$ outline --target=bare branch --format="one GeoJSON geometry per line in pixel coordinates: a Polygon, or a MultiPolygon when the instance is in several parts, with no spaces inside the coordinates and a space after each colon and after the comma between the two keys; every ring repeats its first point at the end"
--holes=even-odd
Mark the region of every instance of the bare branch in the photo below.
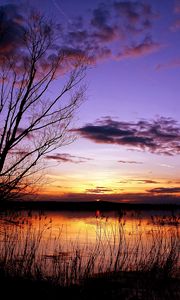
{"type": "Polygon", "coordinates": [[[39,170],[44,169],[43,159],[46,154],[62,146],[72,142],[73,138],[69,131],[72,119],[75,112],[84,98],[85,88],[82,84],[85,74],[87,66],[87,61],[80,56],[70,56],[60,49],[54,48],[54,42],[58,43],[58,37],[55,24],[41,16],[36,14],[31,16],[26,24],[24,24],[24,33],[21,38],[20,46],[12,57],[0,57],[1,64],[0,81],[0,132],[1,136],[0,143],[0,190],[1,198],[7,198],[25,191],[29,186],[33,175],[37,176],[39,170]],[[54,87],[56,81],[56,92],[50,92],[54,87]]]}

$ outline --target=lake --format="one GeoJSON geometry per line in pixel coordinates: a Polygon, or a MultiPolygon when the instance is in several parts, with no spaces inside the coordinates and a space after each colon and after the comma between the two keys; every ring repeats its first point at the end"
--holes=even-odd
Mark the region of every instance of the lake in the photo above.
{"type": "Polygon", "coordinates": [[[171,259],[175,266],[179,266],[180,228],[180,215],[178,210],[174,211],[159,211],[154,210],[140,211],[110,211],[102,212],[98,210],[94,211],[80,211],[48,211],[41,213],[37,211],[17,211],[13,213],[9,211],[1,213],[0,228],[0,257],[1,261],[8,261],[13,264],[14,268],[21,268],[25,271],[38,272],[46,273],[49,276],[59,276],[64,283],[71,281],[75,282],[85,275],[108,272],[119,270],[146,270],[151,268],[156,265],[163,266],[171,259]]]}

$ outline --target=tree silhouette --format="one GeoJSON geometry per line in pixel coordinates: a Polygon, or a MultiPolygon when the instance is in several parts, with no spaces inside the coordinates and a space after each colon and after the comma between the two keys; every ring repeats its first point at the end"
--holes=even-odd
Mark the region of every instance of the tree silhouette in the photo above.
{"type": "Polygon", "coordinates": [[[18,37],[18,45],[6,53],[0,53],[0,195],[1,199],[9,199],[22,193],[36,181],[38,176],[34,176],[42,169],[42,161],[46,154],[56,149],[73,141],[73,137],[69,129],[74,113],[84,97],[85,88],[82,82],[85,75],[87,65],[87,61],[82,54],[69,49],[58,46],[60,39],[58,26],[49,21],[42,16],[37,14],[32,14],[30,20],[23,24],[18,37]]]}

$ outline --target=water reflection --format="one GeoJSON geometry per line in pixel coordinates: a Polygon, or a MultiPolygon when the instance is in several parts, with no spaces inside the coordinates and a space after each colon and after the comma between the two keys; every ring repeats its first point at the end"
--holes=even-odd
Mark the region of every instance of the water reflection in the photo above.
{"type": "Polygon", "coordinates": [[[76,241],[80,245],[89,242],[95,243],[100,230],[109,232],[113,235],[119,226],[123,226],[123,231],[126,236],[138,235],[139,232],[144,235],[149,235],[153,231],[159,231],[160,229],[170,235],[173,230],[179,233],[180,217],[179,211],[174,212],[164,211],[125,211],[115,212],[117,211],[103,212],[98,210],[94,212],[75,212],[65,211],[57,212],[47,211],[43,213],[26,211],[14,213],[10,212],[1,215],[1,228],[4,223],[9,227],[9,230],[13,230],[13,227],[17,225],[24,232],[30,229],[30,227],[35,231],[43,230],[43,239],[45,240],[51,236],[51,238],[59,239],[61,236],[61,242],[64,243],[76,241]]]}
{"type": "Polygon", "coordinates": [[[166,267],[167,261],[173,268],[178,266],[180,241],[179,239],[180,229],[179,222],[180,224],[179,212],[174,213],[170,212],[151,211],[99,212],[71,212],[67,211],[59,212],[47,212],[43,214],[38,212],[25,212],[7,213],[1,214],[0,229],[0,261],[8,264],[14,271],[21,270],[21,272],[30,272],[34,274],[38,271],[49,276],[54,276],[66,284],[70,281],[76,282],[85,275],[102,272],[109,272],[121,270],[143,270],[150,269],[156,266],[166,267]]]}

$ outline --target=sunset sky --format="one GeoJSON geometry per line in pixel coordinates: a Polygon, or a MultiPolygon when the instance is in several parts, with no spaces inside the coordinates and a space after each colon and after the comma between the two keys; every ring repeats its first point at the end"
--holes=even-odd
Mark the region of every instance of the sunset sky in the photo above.
{"type": "Polygon", "coordinates": [[[142,201],[175,201],[180,203],[180,49],[180,1],[172,0],[147,0],[141,1],[99,0],[52,0],[18,1],[1,1],[3,8],[7,13],[8,18],[14,18],[19,11],[25,11],[27,6],[35,7],[62,25],[62,34],[64,42],[73,49],[91,52],[93,62],[87,72],[86,81],[87,86],[86,99],[79,109],[72,124],[73,131],[77,138],[75,142],[47,155],[46,160],[49,167],[46,171],[47,184],[42,189],[43,194],[52,196],[56,199],[81,200],[87,200],[142,201]]]}

